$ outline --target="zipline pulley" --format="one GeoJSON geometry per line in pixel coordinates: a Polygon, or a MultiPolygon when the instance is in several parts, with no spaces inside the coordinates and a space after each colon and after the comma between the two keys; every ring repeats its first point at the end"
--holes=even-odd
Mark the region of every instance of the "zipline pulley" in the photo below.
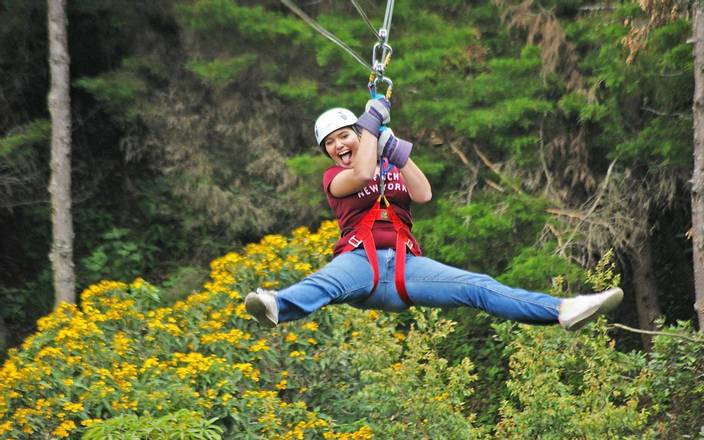
{"type": "Polygon", "coordinates": [[[336,36],[324,28],[299,8],[290,0],[281,0],[282,3],[318,32],[344,50],[369,71],[371,72],[368,83],[372,97],[376,97],[377,86],[381,83],[385,83],[387,87],[386,96],[387,100],[391,98],[393,83],[390,78],[384,75],[385,68],[387,67],[393,51],[388,42],[394,6],[394,0],[387,0],[386,10],[383,24],[379,31],[376,31],[361,7],[355,0],[350,0],[378,40],[373,47],[372,52],[372,63],[368,64],[364,59],[336,36]]]}
{"type": "Polygon", "coordinates": [[[393,52],[392,48],[388,43],[393,13],[394,4],[394,0],[387,0],[387,3],[383,25],[376,34],[379,41],[374,44],[372,51],[372,73],[370,74],[369,87],[372,98],[376,97],[378,87],[377,86],[381,81],[387,84],[386,98],[390,100],[392,94],[393,84],[390,78],[384,75],[385,70],[389,63],[393,52]]]}

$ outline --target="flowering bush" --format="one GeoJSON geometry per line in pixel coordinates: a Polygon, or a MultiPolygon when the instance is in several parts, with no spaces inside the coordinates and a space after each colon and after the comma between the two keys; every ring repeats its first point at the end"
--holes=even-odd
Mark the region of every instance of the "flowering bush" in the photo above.
{"type": "MultiPolygon", "coordinates": [[[[325,222],[315,234],[302,227],[294,230],[291,237],[266,236],[259,243],[247,245],[242,253],[230,253],[211,263],[211,279],[197,292],[169,307],[161,305],[159,289],[138,278],[131,283],[104,281],[88,287],[80,296],[80,306],[64,304],[38,322],[38,330],[17,350],[11,350],[0,372],[0,438],[97,438],[121,425],[105,421],[120,417],[141,430],[140,423],[164,423],[183,413],[195,421],[215,420],[224,438],[325,439],[368,439],[392,427],[395,433],[409,432],[408,427],[419,421],[424,432],[451,432],[472,427],[461,413],[461,396],[468,392],[470,362],[451,368],[433,353],[429,338],[442,339],[452,326],[438,319],[430,320],[423,333],[412,330],[407,334],[397,331],[392,317],[345,307],[333,307],[317,313],[311,319],[289,324],[264,332],[244,310],[243,293],[259,285],[275,289],[303,278],[328,260],[339,231],[333,222],[325,222]],[[407,396],[418,386],[424,388],[418,399],[427,409],[437,408],[424,417],[412,410],[407,396]],[[385,426],[383,415],[403,410],[406,414],[397,423],[385,426]],[[381,399],[383,412],[369,414],[381,399]],[[424,372],[405,374],[425,363],[424,372]],[[455,428],[442,428],[447,422],[455,428]]],[[[216,438],[220,435],[217,430],[208,433],[216,438]]]]}
{"type": "Polygon", "coordinates": [[[27,438],[47,435],[60,438],[77,437],[85,428],[117,415],[128,413],[163,415],[182,409],[192,409],[223,420],[231,432],[268,433],[282,436],[304,430],[332,438],[344,436],[334,431],[331,420],[308,410],[302,401],[280,399],[280,391],[287,388],[287,371],[283,369],[261,369],[286,352],[290,365],[307,360],[306,349],[316,347],[317,324],[309,322],[293,327],[297,332],[274,332],[261,337],[254,336],[258,329],[244,309],[240,290],[260,284],[274,287],[283,282],[305,276],[328,257],[331,242],[338,233],[334,224],[324,224],[317,233],[311,234],[305,229],[297,229],[290,240],[280,236],[266,236],[260,243],[247,246],[243,254],[232,253],[212,262],[211,279],[201,291],[169,307],[160,307],[158,290],[139,278],[131,283],[104,281],[89,287],[80,295],[81,307],[63,304],[54,312],[38,322],[38,332],[25,341],[20,351],[12,350],[0,373],[0,436],[7,438],[27,438]]]}

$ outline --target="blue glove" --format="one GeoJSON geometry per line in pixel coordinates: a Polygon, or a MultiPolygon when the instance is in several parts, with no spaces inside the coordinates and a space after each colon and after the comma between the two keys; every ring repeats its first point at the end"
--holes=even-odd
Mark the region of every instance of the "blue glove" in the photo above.
{"type": "Polygon", "coordinates": [[[413,144],[405,140],[396,137],[390,128],[385,128],[381,133],[378,139],[377,148],[377,153],[379,157],[383,156],[399,168],[403,168],[409,159],[413,144]]]}
{"type": "Polygon", "coordinates": [[[368,100],[365,107],[365,112],[358,119],[357,126],[368,131],[370,133],[377,138],[379,137],[379,129],[382,124],[387,124],[390,120],[390,115],[391,103],[383,97],[368,100]]]}

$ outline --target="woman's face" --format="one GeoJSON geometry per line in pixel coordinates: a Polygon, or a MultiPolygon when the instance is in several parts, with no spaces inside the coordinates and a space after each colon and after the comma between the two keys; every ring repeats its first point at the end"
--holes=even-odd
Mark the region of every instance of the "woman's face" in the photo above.
{"type": "Polygon", "coordinates": [[[343,167],[348,168],[352,168],[352,156],[356,151],[360,143],[359,135],[350,127],[343,127],[333,132],[326,137],[323,142],[326,151],[336,164],[343,167]]]}

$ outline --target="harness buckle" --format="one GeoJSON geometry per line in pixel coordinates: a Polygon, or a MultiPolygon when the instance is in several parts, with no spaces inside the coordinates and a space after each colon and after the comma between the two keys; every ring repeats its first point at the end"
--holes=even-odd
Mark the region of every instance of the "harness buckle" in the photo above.
{"type": "Polygon", "coordinates": [[[352,245],[355,248],[359,247],[360,244],[362,244],[362,240],[359,239],[354,235],[348,239],[348,244],[352,245]]]}
{"type": "Polygon", "coordinates": [[[406,243],[405,243],[408,248],[408,249],[412,250],[414,246],[414,245],[410,238],[408,239],[407,239],[406,243]]]}

